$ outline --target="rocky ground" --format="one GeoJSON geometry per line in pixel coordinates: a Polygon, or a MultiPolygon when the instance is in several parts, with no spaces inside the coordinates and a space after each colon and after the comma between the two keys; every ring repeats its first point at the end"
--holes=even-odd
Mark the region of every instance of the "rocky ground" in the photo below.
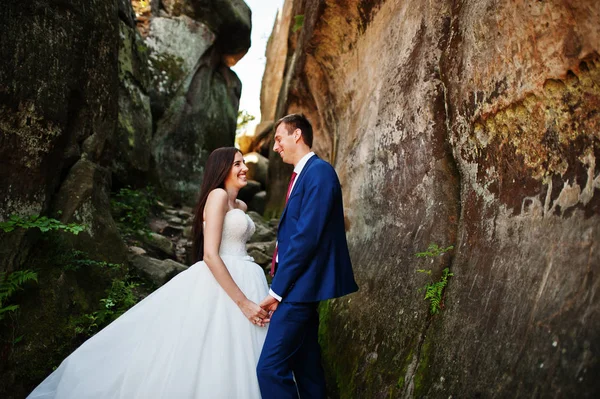
{"type": "MultiPolygon", "coordinates": [[[[149,232],[140,232],[139,237],[127,239],[130,264],[138,270],[142,276],[147,278],[159,286],[163,285],[180,272],[186,270],[193,262],[191,253],[192,239],[192,226],[193,218],[192,209],[188,207],[176,208],[160,203],[162,210],[151,218],[149,222],[149,232]]],[[[253,257],[255,262],[264,268],[266,275],[269,270],[275,245],[278,220],[274,219],[267,222],[256,212],[250,210],[249,214],[256,226],[256,231],[247,244],[248,254],[253,257]]]]}

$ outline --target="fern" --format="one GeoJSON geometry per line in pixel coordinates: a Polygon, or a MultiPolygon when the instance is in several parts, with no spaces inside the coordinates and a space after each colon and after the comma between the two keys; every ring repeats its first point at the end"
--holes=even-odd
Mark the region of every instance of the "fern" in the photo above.
{"type": "MultiPolygon", "coordinates": [[[[449,277],[455,275],[449,271],[449,267],[442,270],[442,275],[439,281],[429,283],[422,288],[425,290],[425,300],[429,300],[430,304],[430,313],[433,315],[438,314],[442,307],[442,298],[444,289],[447,285],[449,277]]],[[[418,257],[433,258],[443,255],[453,249],[455,247],[451,245],[447,247],[440,247],[434,243],[430,243],[426,251],[420,252],[414,255],[418,257]]],[[[426,274],[431,277],[433,271],[424,269],[417,269],[416,271],[420,273],[426,274]]]]}
{"type": "Polygon", "coordinates": [[[426,285],[425,290],[425,295],[424,299],[430,301],[430,313],[433,315],[437,314],[441,310],[441,306],[443,291],[446,286],[448,281],[448,277],[455,275],[450,272],[448,268],[444,268],[440,281],[432,283],[426,285]]]}
{"type": "Polygon", "coordinates": [[[434,243],[430,243],[426,251],[416,253],[415,256],[418,257],[435,257],[440,256],[453,249],[454,249],[454,246],[449,246],[445,248],[440,247],[436,244],[434,243]]]}
{"type": "Polygon", "coordinates": [[[13,214],[9,218],[6,222],[0,222],[0,229],[6,232],[10,232],[14,230],[18,227],[25,228],[23,229],[37,228],[44,233],[53,230],[63,230],[71,233],[75,235],[79,234],[81,231],[85,230],[86,226],[74,223],[65,224],[55,219],[44,216],[36,215],[31,215],[28,217],[23,217],[13,214]]]}
{"type": "Polygon", "coordinates": [[[30,270],[24,270],[20,271],[16,271],[9,274],[5,272],[0,272],[0,320],[4,319],[4,314],[8,312],[13,312],[18,309],[19,305],[5,305],[6,300],[10,298],[16,292],[23,289],[22,286],[29,281],[37,281],[37,273],[30,270]]]}
{"type": "Polygon", "coordinates": [[[118,269],[122,267],[122,264],[116,264],[103,261],[97,261],[89,258],[89,256],[86,252],[77,250],[70,250],[72,251],[67,251],[61,254],[57,257],[57,262],[64,271],[74,271],[78,270],[82,267],[86,268],[93,267],[99,267],[113,269],[118,269]]]}
{"type": "Polygon", "coordinates": [[[84,335],[91,336],[105,326],[116,319],[126,311],[137,303],[138,299],[133,290],[140,284],[132,282],[114,279],[111,286],[107,291],[107,297],[100,300],[100,310],[87,314],[82,315],[79,319],[75,321],[75,333],[84,335]]]}

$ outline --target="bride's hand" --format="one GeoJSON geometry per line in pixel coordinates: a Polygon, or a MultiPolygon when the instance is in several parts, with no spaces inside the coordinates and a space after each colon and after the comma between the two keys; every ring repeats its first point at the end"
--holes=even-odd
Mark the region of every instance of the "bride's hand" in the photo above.
{"type": "Polygon", "coordinates": [[[241,310],[249,321],[254,324],[258,326],[264,327],[270,320],[268,317],[268,313],[257,304],[249,300],[245,300],[240,306],[241,310]]]}

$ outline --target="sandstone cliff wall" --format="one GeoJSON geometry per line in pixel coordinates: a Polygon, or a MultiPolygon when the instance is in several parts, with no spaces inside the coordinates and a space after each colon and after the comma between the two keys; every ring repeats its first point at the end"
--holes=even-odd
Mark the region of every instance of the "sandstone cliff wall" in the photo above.
{"type": "MultiPolygon", "coordinates": [[[[595,294],[599,288],[600,189],[600,137],[598,108],[600,97],[600,4],[595,1],[511,2],[507,1],[423,2],[294,0],[292,14],[305,16],[301,31],[289,33],[286,69],[275,118],[301,110],[314,122],[316,152],[335,165],[343,187],[349,243],[360,292],[322,306],[322,335],[331,387],[340,397],[592,397],[599,394],[600,304],[595,294]],[[415,269],[431,269],[436,281],[447,266],[453,274],[445,292],[442,313],[431,317],[419,289],[429,280],[415,269]],[[450,254],[425,260],[414,257],[431,243],[456,246],[450,254]]],[[[270,212],[280,211],[289,173],[270,159],[270,212]]]]}

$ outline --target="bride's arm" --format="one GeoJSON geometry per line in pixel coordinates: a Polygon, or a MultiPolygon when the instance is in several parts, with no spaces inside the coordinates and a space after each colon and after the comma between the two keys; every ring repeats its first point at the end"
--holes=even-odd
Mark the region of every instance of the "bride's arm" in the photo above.
{"type": "Polygon", "coordinates": [[[215,189],[208,196],[204,212],[205,217],[204,238],[204,261],[207,265],[220,286],[224,289],[228,296],[233,300],[248,319],[255,324],[262,326],[268,321],[266,312],[255,303],[249,300],[234,281],[219,254],[221,240],[225,215],[228,211],[227,194],[223,189],[215,189]],[[260,320],[256,323],[257,318],[260,320]]]}

